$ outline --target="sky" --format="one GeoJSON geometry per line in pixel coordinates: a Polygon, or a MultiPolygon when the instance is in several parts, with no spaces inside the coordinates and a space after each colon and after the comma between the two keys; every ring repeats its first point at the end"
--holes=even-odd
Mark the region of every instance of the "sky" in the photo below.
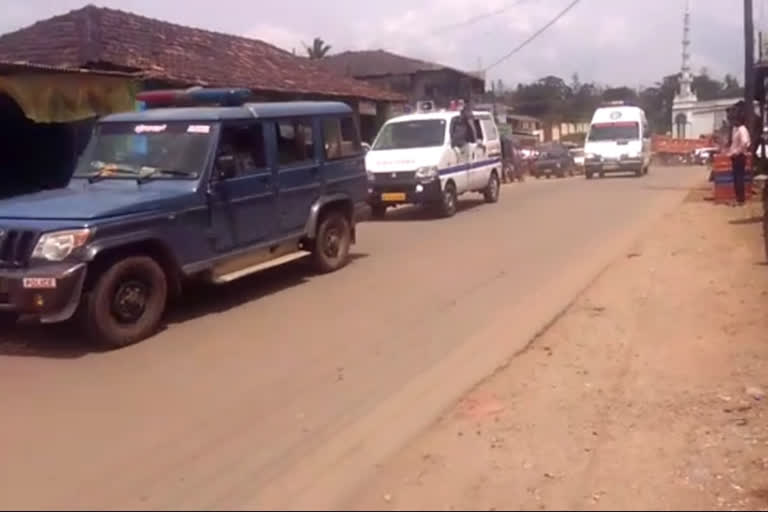
{"type": "MultiPolygon", "coordinates": [[[[262,39],[289,51],[304,52],[302,43],[310,44],[314,37],[320,37],[332,46],[332,53],[348,50],[381,49],[470,71],[486,68],[497,61],[560,12],[572,0],[386,0],[382,1],[346,0],[214,0],[90,0],[97,5],[121,9],[172,22],[262,39]]],[[[582,0],[574,9],[523,50],[487,71],[487,79],[503,79],[505,87],[554,74],[570,81],[575,72],[583,83],[593,81],[606,86],[647,86],[680,69],[684,0],[582,0]]],[[[706,68],[712,76],[720,78],[727,73],[743,77],[743,14],[741,0],[691,0],[692,69],[706,68]]],[[[0,33],[16,30],[42,19],[84,6],[87,0],[3,0],[3,14],[0,20],[0,33]]],[[[754,0],[756,27],[768,28],[768,0],[754,0]]]]}

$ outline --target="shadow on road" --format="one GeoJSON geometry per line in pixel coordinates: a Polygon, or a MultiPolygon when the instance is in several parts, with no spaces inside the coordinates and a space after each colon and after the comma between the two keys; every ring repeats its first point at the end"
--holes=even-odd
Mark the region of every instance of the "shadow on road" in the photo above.
{"type": "MultiPolygon", "coordinates": [[[[371,219],[366,222],[373,223],[424,221],[428,221],[432,220],[436,221],[443,220],[430,206],[408,205],[388,210],[386,216],[382,219],[371,219]]],[[[470,199],[460,199],[457,203],[457,215],[474,209],[485,204],[484,198],[472,198],[470,199]]]]}
{"type": "MultiPolygon", "coordinates": [[[[269,296],[309,281],[315,274],[308,261],[301,260],[263,271],[228,284],[219,286],[202,283],[191,284],[186,288],[181,298],[169,306],[161,332],[178,324],[182,324],[213,313],[220,313],[269,296]]],[[[53,325],[41,325],[37,323],[21,322],[14,326],[3,327],[0,333],[0,357],[32,357],[58,359],[73,359],[106,351],[89,342],[83,335],[74,321],[65,323],[53,325]]],[[[369,255],[362,253],[351,253],[350,258],[350,266],[369,255]]]]}

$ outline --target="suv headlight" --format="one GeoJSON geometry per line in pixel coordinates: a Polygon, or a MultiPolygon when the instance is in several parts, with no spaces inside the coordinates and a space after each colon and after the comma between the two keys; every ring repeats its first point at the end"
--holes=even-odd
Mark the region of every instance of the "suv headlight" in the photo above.
{"type": "Polygon", "coordinates": [[[61,231],[43,234],[40,238],[35,247],[32,256],[34,258],[57,262],[62,261],[70,255],[76,249],[85,245],[90,237],[92,230],[85,229],[61,231]]]}
{"type": "Polygon", "coordinates": [[[426,167],[422,167],[416,170],[416,179],[426,180],[433,179],[439,175],[439,171],[437,166],[430,166],[426,167]]]}
{"type": "Polygon", "coordinates": [[[598,155],[594,153],[586,153],[585,155],[585,159],[588,160],[597,160],[600,158],[599,155],[598,155]]]}

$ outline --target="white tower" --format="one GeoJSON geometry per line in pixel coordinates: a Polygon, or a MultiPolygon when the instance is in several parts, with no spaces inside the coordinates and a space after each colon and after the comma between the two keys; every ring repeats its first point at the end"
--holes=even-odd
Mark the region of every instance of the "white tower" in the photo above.
{"type": "Polygon", "coordinates": [[[692,89],[693,78],[691,74],[690,63],[690,0],[686,0],[684,19],[682,47],[682,60],[680,81],[679,98],[683,100],[695,100],[696,96],[692,89]]]}
{"type": "Polygon", "coordinates": [[[673,100],[672,119],[671,118],[672,134],[678,138],[692,138],[696,136],[693,132],[694,111],[699,99],[692,88],[693,80],[690,67],[690,0],[686,0],[684,15],[682,50],[682,62],[679,83],[679,89],[673,100]]]}

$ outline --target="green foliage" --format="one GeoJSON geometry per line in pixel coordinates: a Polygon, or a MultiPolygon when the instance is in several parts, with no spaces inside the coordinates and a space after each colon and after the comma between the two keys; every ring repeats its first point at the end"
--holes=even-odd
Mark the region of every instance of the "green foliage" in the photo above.
{"type": "Polygon", "coordinates": [[[320,59],[324,58],[331,50],[331,46],[325,43],[323,39],[316,37],[313,41],[312,45],[310,46],[305,45],[306,52],[308,57],[313,60],[320,59]]]}

